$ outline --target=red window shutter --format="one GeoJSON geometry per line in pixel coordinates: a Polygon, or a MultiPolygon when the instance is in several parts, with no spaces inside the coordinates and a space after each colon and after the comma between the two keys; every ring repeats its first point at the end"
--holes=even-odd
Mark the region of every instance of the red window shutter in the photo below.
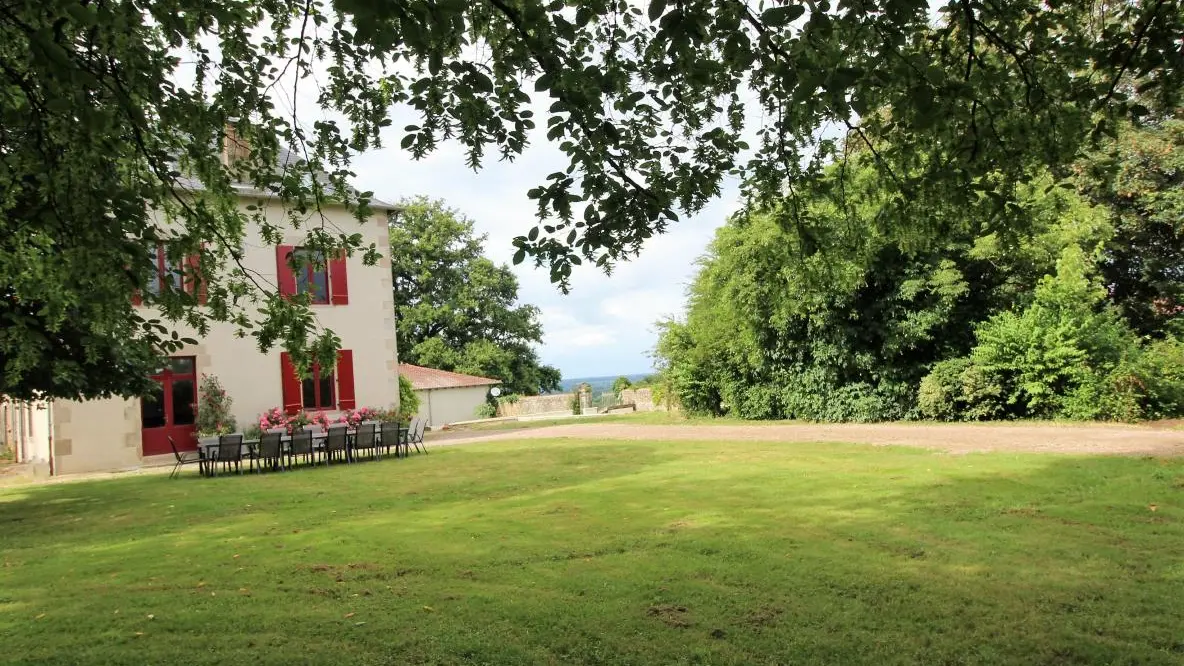
{"type": "Polygon", "coordinates": [[[343,253],[338,258],[332,259],[327,262],[327,268],[330,282],[331,304],[336,305],[344,305],[348,304],[348,287],[346,261],[346,257],[343,253]]]}
{"type": "Polygon", "coordinates": [[[199,304],[203,306],[206,302],[206,288],[205,281],[200,278],[199,266],[200,256],[195,254],[187,257],[186,262],[187,271],[190,275],[187,280],[185,288],[196,296],[199,304]]]}
{"type": "Polygon", "coordinates": [[[356,408],[354,385],[354,376],[352,358],[352,350],[338,350],[336,376],[338,387],[338,410],[351,410],[356,408]]]}
{"type": "Polygon", "coordinates": [[[296,414],[302,410],[302,384],[288,353],[282,351],[280,357],[281,366],[282,398],[284,411],[288,414],[296,414]]]}
{"type": "Polygon", "coordinates": [[[139,289],[135,289],[133,292],[131,301],[133,306],[138,306],[142,305],[142,298],[141,293],[139,289]]]}
{"type": "Polygon", "coordinates": [[[276,247],[277,265],[277,281],[279,292],[281,296],[292,296],[296,294],[296,282],[295,275],[289,261],[289,257],[295,249],[294,246],[280,245],[276,247]]]}

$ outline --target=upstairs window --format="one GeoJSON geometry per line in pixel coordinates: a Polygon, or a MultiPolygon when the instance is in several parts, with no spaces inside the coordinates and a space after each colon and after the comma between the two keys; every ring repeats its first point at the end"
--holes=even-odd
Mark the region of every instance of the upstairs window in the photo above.
{"type": "Polygon", "coordinates": [[[163,246],[157,246],[152,252],[151,257],[154,267],[153,277],[148,282],[146,291],[158,296],[170,287],[175,291],[182,291],[185,287],[184,271],[185,261],[169,259],[163,246]]]}
{"type": "Polygon", "coordinates": [[[152,273],[147,282],[143,293],[137,290],[132,297],[133,304],[142,305],[144,292],[159,297],[167,290],[196,295],[200,304],[205,304],[206,292],[205,286],[198,277],[199,255],[190,255],[180,259],[171,259],[162,243],[149,252],[149,259],[152,265],[152,273]]]}
{"type": "Polygon", "coordinates": [[[299,265],[295,270],[295,280],[296,294],[309,294],[310,302],[316,304],[330,304],[329,291],[329,271],[322,252],[303,248],[294,248],[293,255],[299,265]]]}
{"type": "Polygon", "coordinates": [[[323,252],[296,246],[281,245],[277,247],[277,281],[281,296],[307,295],[310,303],[317,304],[345,305],[349,303],[348,294],[347,265],[345,256],[325,258],[323,252]]]}

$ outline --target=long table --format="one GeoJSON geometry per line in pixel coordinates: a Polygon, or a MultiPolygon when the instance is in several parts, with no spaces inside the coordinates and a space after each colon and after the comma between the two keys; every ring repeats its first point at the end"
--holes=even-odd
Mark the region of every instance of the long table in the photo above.
{"type": "MultiPolygon", "coordinates": [[[[208,442],[204,443],[199,441],[199,456],[202,462],[200,465],[202,474],[208,476],[213,473],[212,466],[218,462],[215,453],[220,446],[220,442],[208,442]]],[[[259,439],[244,439],[241,445],[241,452],[244,458],[252,460],[256,458],[256,448],[260,441],[259,439]]],[[[346,430],[346,455],[348,460],[353,460],[354,452],[353,442],[356,435],[356,428],[351,428],[346,430]]],[[[313,450],[318,451],[324,449],[324,442],[327,438],[328,431],[312,432],[313,450]]],[[[398,457],[398,449],[400,444],[407,446],[407,439],[409,432],[409,427],[400,426],[398,433],[398,441],[390,445],[394,447],[398,457]]],[[[281,437],[284,453],[289,453],[292,435],[284,433],[281,437]]],[[[388,446],[383,443],[380,428],[376,428],[375,437],[376,446],[388,446]]]]}

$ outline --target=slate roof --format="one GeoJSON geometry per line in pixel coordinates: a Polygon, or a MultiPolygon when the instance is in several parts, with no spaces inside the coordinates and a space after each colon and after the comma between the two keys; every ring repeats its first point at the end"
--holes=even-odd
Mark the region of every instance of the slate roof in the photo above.
{"type": "Polygon", "coordinates": [[[402,363],[399,366],[399,372],[408,378],[415,390],[427,390],[483,386],[501,384],[500,380],[463,374],[402,363]]]}
{"type": "MultiPolygon", "coordinates": [[[[231,185],[240,196],[244,196],[268,198],[275,198],[277,193],[259,190],[246,183],[235,183],[231,185]]],[[[285,147],[280,146],[278,161],[280,168],[286,168],[294,165],[301,159],[285,147]]],[[[402,207],[379,199],[375,197],[370,199],[369,204],[370,209],[384,211],[400,211],[402,207]]],[[[199,180],[182,176],[176,180],[185,190],[200,191],[204,188],[199,180]]],[[[316,173],[316,180],[325,186],[330,185],[328,175],[324,173],[316,173]]]]}

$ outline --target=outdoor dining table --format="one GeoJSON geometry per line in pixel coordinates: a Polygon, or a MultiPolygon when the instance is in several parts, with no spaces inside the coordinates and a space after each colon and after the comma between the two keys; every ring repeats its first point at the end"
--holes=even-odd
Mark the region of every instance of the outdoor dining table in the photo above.
{"type": "MultiPolygon", "coordinates": [[[[199,442],[199,455],[204,462],[202,466],[203,474],[208,475],[212,474],[212,465],[216,464],[216,451],[220,445],[218,441],[212,442],[199,442]]],[[[244,439],[241,446],[243,455],[247,457],[253,456],[260,439],[244,439]]],[[[328,435],[328,431],[312,432],[313,450],[323,450],[325,441],[328,435]]],[[[346,430],[347,439],[346,454],[348,459],[353,460],[353,442],[356,435],[356,428],[350,428],[346,430]]],[[[398,433],[399,441],[394,444],[397,456],[399,442],[406,442],[409,431],[408,427],[400,426],[398,433]]],[[[288,452],[292,438],[291,434],[284,434],[280,437],[286,454],[288,452]]],[[[381,429],[376,427],[376,437],[381,438],[381,429]]]]}

